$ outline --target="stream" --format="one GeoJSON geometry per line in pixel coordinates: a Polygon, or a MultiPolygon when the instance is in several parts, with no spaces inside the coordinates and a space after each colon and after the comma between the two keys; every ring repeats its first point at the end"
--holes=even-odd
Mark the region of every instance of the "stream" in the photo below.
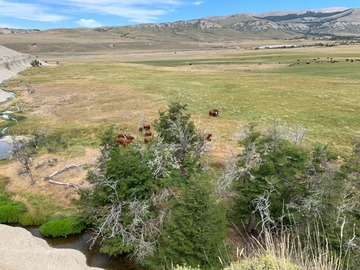
{"type": "MultiPolygon", "coordinates": [[[[10,144],[11,139],[10,136],[5,136],[6,132],[9,127],[9,126],[6,125],[5,127],[1,128],[0,133],[0,160],[9,157],[11,154],[11,142],[10,144]]],[[[10,121],[15,122],[19,121],[15,118],[13,117],[11,117],[12,111],[2,111],[4,112],[0,112],[0,118],[2,118],[8,121],[10,126],[10,121]]]]}
{"type": "Polygon", "coordinates": [[[43,237],[40,233],[37,227],[23,227],[27,230],[34,236],[45,240],[51,247],[56,248],[60,248],[75,249],[83,253],[86,257],[87,265],[91,267],[96,267],[103,268],[109,270],[145,270],[131,261],[125,256],[111,257],[105,254],[99,253],[99,246],[95,245],[91,250],[89,249],[90,245],[91,233],[89,232],[85,232],[81,234],[73,235],[66,238],[61,237],[53,238],[43,237]]]}
{"type": "MultiPolygon", "coordinates": [[[[0,118],[6,119],[7,123],[0,130],[0,160],[6,158],[10,157],[11,153],[11,139],[9,136],[5,136],[7,130],[12,123],[10,122],[18,122],[18,120],[10,115],[14,112],[7,110],[6,111],[0,112],[0,118]]],[[[0,104],[3,104],[9,101],[15,97],[15,94],[12,92],[5,91],[0,88],[0,104]]],[[[1,88],[6,87],[6,80],[3,80],[0,85],[1,88]]]]}

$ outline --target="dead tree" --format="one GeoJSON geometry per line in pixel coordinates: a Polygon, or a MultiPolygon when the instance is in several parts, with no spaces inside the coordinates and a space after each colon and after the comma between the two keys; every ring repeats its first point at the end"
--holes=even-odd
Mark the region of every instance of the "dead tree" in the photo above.
{"type": "Polygon", "coordinates": [[[31,173],[30,163],[34,154],[34,152],[28,140],[26,139],[20,139],[16,136],[12,136],[12,142],[13,140],[11,155],[16,158],[25,170],[28,175],[30,179],[30,184],[34,184],[35,182],[33,178],[32,171],[31,173]]]}

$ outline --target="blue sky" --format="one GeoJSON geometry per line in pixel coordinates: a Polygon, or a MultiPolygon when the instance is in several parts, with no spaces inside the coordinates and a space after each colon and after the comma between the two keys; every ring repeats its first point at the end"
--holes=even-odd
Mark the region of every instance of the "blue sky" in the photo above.
{"type": "Polygon", "coordinates": [[[339,0],[335,1],[331,0],[59,0],[0,0],[0,27],[36,29],[70,28],[79,27],[118,26],[146,23],[151,23],[172,22],[182,20],[196,19],[216,15],[228,15],[240,13],[262,13],[270,11],[287,10],[297,10],[327,8],[332,7],[360,7],[360,0],[339,0]]]}

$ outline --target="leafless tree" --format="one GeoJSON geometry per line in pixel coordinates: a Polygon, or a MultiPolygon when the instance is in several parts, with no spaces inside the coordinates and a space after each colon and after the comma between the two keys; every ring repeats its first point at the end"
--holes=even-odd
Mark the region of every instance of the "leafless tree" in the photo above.
{"type": "Polygon", "coordinates": [[[94,236],[92,239],[92,246],[97,240],[101,239],[101,241],[112,238],[116,236],[120,236],[122,243],[134,247],[132,258],[140,262],[146,257],[154,253],[161,230],[162,230],[166,215],[168,211],[167,207],[159,207],[165,205],[172,193],[167,190],[163,190],[160,194],[155,194],[148,200],[140,200],[135,198],[131,201],[120,201],[116,189],[116,183],[108,181],[104,181],[102,184],[112,188],[114,192],[113,195],[115,200],[113,204],[109,205],[106,209],[102,209],[97,218],[98,226],[96,227],[94,236]],[[157,215],[149,218],[150,208],[154,207],[158,207],[159,210],[157,215]],[[132,222],[124,222],[121,214],[125,212],[132,222]]]}
{"type": "Polygon", "coordinates": [[[271,217],[270,204],[270,197],[273,192],[276,191],[273,187],[271,190],[268,190],[264,191],[264,195],[254,199],[251,203],[254,207],[253,213],[254,215],[257,211],[258,212],[260,217],[260,222],[257,224],[261,226],[261,230],[258,237],[262,237],[265,232],[268,231],[272,231],[272,229],[276,224],[275,220],[271,217]]]}
{"type": "Polygon", "coordinates": [[[187,155],[195,162],[199,159],[201,155],[210,149],[210,146],[206,142],[205,135],[198,130],[194,133],[189,131],[189,126],[182,123],[180,114],[174,120],[168,119],[169,125],[168,132],[172,134],[176,139],[175,141],[166,145],[174,155],[173,156],[174,160],[177,164],[181,170],[182,174],[186,174],[185,162],[185,158],[187,155]]]}
{"type": "Polygon", "coordinates": [[[242,156],[244,160],[244,164],[241,166],[238,165],[239,157],[231,156],[227,161],[225,165],[225,169],[221,177],[216,183],[216,191],[217,195],[221,198],[226,198],[232,195],[231,187],[233,182],[241,178],[251,180],[255,177],[251,173],[252,168],[259,165],[262,161],[259,153],[257,152],[255,144],[251,144],[243,150],[242,156]]]}
{"type": "Polygon", "coordinates": [[[20,139],[16,136],[12,136],[12,148],[11,155],[15,157],[25,170],[28,175],[30,179],[30,183],[33,184],[35,183],[30,166],[31,159],[34,154],[34,152],[30,144],[28,139],[20,139]]]}

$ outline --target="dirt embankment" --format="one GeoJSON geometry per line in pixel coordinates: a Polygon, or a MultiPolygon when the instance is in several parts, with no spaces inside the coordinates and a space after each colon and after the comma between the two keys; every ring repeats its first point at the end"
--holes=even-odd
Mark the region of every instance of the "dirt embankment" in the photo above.
{"type": "MultiPolygon", "coordinates": [[[[31,60],[32,56],[27,54],[22,54],[12,50],[0,45],[0,88],[3,81],[15,76],[18,72],[22,71],[31,66],[31,60]]],[[[0,103],[6,101],[10,97],[8,92],[6,92],[0,89],[0,103]]]]}
{"type": "Polygon", "coordinates": [[[19,53],[17,52],[0,45],[0,82],[4,80],[8,79],[14,76],[19,72],[31,66],[31,60],[32,56],[31,55],[19,53]]]}

